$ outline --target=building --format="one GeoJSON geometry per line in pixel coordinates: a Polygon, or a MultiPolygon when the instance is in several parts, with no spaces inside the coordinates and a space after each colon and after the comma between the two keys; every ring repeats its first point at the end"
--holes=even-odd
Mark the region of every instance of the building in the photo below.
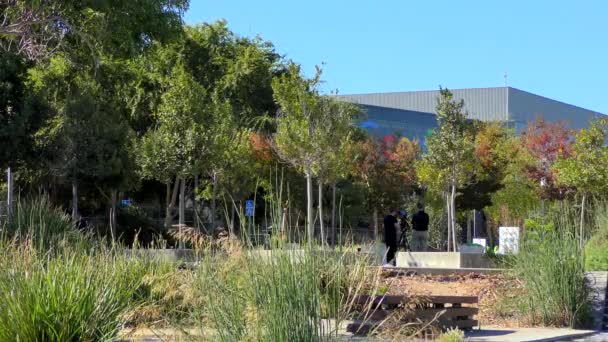
{"type": "MultiPolygon", "coordinates": [[[[574,129],[586,128],[591,120],[603,115],[597,112],[543,97],[511,87],[456,89],[452,91],[455,100],[464,100],[465,108],[469,118],[484,121],[495,121],[502,122],[514,128],[518,134],[527,127],[528,123],[541,116],[548,121],[553,122],[559,121],[574,129]]],[[[361,122],[361,126],[377,136],[383,136],[396,134],[424,142],[424,139],[437,124],[435,114],[439,90],[426,91],[340,95],[341,99],[361,105],[367,113],[365,120],[361,122]]]]}

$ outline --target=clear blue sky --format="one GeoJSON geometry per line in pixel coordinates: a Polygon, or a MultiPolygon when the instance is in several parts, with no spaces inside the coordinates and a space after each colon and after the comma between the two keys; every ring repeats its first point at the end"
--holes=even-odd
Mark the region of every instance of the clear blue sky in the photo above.
{"type": "Polygon", "coordinates": [[[438,89],[439,85],[450,88],[504,86],[504,72],[508,74],[508,84],[519,89],[608,114],[608,0],[585,1],[479,0],[475,1],[385,0],[309,0],[305,1],[191,0],[190,8],[184,19],[190,24],[226,19],[230,28],[240,35],[261,37],[274,43],[278,52],[302,65],[307,74],[313,74],[314,65],[324,62],[324,90],[338,89],[340,94],[438,89]]]}

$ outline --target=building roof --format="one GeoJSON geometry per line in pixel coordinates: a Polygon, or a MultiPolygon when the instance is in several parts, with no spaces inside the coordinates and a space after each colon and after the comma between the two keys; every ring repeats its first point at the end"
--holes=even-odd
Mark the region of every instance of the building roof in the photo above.
{"type": "MultiPolygon", "coordinates": [[[[587,127],[590,120],[603,114],[597,112],[523,91],[512,87],[493,87],[489,88],[451,89],[456,100],[464,100],[465,110],[470,118],[486,121],[495,121],[512,122],[516,126],[522,126],[540,116],[549,121],[562,121],[572,128],[582,128],[587,127]]],[[[422,113],[434,115],[439,95],[439,89],[429,91],[394,92],[384,93],[356,94],[339,95],[339,98],[362,105],[365,107],[386,108],[402,111],[422,113]]]]}

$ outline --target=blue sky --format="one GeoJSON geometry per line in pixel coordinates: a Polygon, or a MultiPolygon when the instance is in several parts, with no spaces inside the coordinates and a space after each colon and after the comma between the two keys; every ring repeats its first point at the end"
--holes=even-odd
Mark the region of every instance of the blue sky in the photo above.
{"type": "Polygon", "coordinates": [[[302,65],[307,74],[313,74],[315,64],[324,63],[324,91],[338,89],[340,94],[438,89],[439,85],[452,88],[504,86],[504,73],[510,86],[551,98],[608,114],[608,1],[601,0],[583,1],[479,0],[475,1],[385,0],[368,1],[350,0],[267,1],[229,0],[191,0],[190,8],[184,19],[190,24],[226,19],[230,28],[240,35],[261,37],[274,43],[278,52],[302,65]]]}

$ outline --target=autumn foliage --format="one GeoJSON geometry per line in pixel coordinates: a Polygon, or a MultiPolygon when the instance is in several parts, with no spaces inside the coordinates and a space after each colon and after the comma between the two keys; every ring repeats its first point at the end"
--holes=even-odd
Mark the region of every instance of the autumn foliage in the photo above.
{"type": "Polygon", "coordinates": [[[539,117],[536,121],[529,124],[527,130],[521,134],[521,139],[522,145],[529,156],[529,160],[524,169],[525,175],[538,184],[544,184],[541,188],[541,196],[544,198],[554,199],[563,198],[567,193],[569,189],[566,187],[557,185],[555,172],[552,169],[554,164],[559,157],[568,158],[572,155],[572,144],[573,142],[572,131],[566,128],[564,124],[560,122],[550,123],[539,117]]]}

